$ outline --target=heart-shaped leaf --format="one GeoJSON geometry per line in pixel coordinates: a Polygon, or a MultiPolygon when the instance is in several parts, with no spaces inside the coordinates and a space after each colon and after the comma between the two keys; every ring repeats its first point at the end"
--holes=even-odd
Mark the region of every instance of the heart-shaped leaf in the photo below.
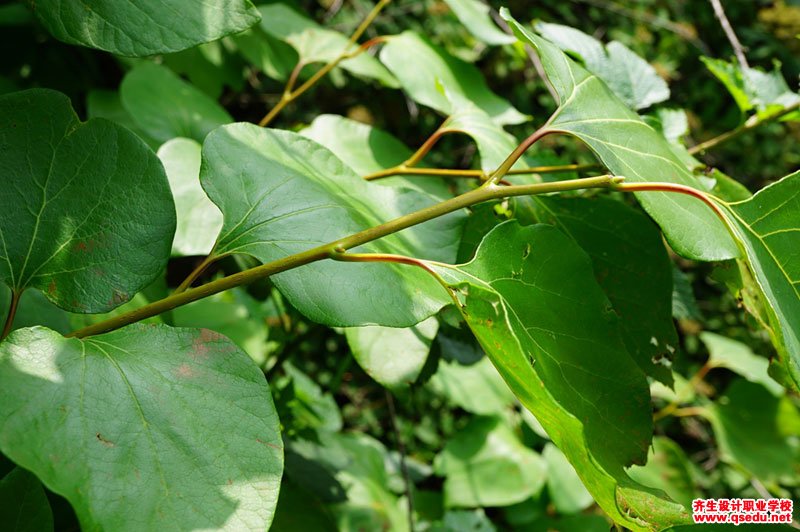
{"type": "Polygon", "coordinates": [[[169,256],[170,243],[175,229],[175,209],[163,167],[153,152],[135,135],[121,126],[103,119],[93,119],[81,124],[66,96],[54,91],[36,89],[0,96],[0,174],[5,184],[0,191],[0,278],[18,294],[28,287],[38,288],[53,302],[65,309],[76,312],[104,312],[124,303],[161,273],[169,256]]]}
{"type": "Polygon", "coordinates": [[[244,30],[259,21],[259,13],[249,0],[220,0],[200,6],[192,0],[143,0],[121,3],[110,0],[83,0],[79,2],[56,0],[38,0],[33,4],[35,13],[47,29],[57,38],[65,42],[99,49],[125,56],[145,56],[182,50],[244,30]]]}
{"type": "MultiPolygon", "coordinates": [[[[237,253],[250,254],[265,263],[322,245],[393,219],[437,202],[436,198],[418,191],[377,185],[363,180],[324,147],[298,134],[262,128],[248,124],[235,124],[219,128],[211,133],[204,144],[201,181],[207,193],[224,214],[224,224],[212,254],[217,257],[237,253]]],[[[321,261],[276,275],[274,283],[299,310],[314,321],[334,326],[357,326],[368,325],[411,326],[439,310],[448,301],[427,274],[407,267],[321,261]]],[[[357,250],[418,256],[440,260],[453,260],[457,251],[463,214],[454,213],[361,246],[357,250]]]]}
{"type": "MultiPolygon", "coordinates": [[[[611,92],[604,82],[570,59],[553,44],[525,28],[504,11],[504,16],[522,42],[529,43],[537,50],[549,80],[559,96],[559,108],[547,123],[544,131],[574,135],[588,145],[612,173],[626,177],[629,182],[669,182],[702,189],[699,183],[673,151],[665,138],[646,123],[611,92]]],[[[682,195],[657,192],[636,193],[640,203],[659,225],[675,251],[689,258],[700,260],[722,260],[737,257],[740,252],[724,225],[711,210],[695,199],[682,195]]]]}
{"type": "Polygon", "coordinates": [[[23,467],[34,472],[52,490],[70,500],[84,530],[184,530],[191,529],[266,530],[274,513],[283,466],[283,448],[279,423],[264,375],[245,353],[219,334],[203,329],[177,329],[164,326],[136,325],[84,340],[66,339],[42,327],[14,331],[0,346],[0,446],[4,454],[23,467]]]}
{"type": "Polygon", "coordinates": [[[542,225],[523,227],[509,221],[494,228],[483,240],[472,262],[459,266],[431,264],[455,296],[462,314],[486,352],[519,400],[535,415],[552,440],[566,456],[597,503],[617,522],[635,530],[686,522],[687,516],[682,508],[658,493],[635,483],[624,473],[624,466],[645,461],[653,428],[647,379],[629,355],[620,335],[619,320],[595,279],[590,259],[573,241],[554,228],[542,225]]]}

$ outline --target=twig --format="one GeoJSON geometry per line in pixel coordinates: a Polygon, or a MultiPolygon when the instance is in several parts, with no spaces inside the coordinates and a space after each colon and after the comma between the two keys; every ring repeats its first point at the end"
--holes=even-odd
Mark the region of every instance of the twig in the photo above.
{"type": "Polygon", "coordinates": [[[315,73],[304,83],[296,89],[292,90],[300,71],[304,65],[301,60],[293,70],[286,87],[279,101],[262,119],[258,124],[263,127],[269,124],[280,112],[284,107],[296,99],[309,89],[334,68],[343,61],[357,56],[376,44],[383,41],[383,37],[375,37],[364,43],[354,50],[349,50],[358,40],[380,12],[391,0],[380,0],[372,10],[353,33],[341,53],[315,73]]]}
{"type": "Polygon", "coordinates": [[[11,331],[18,307],[19,302],[21,295],[21,291],[12,290],[10,304],[8,314],[3,329],[1,334],[0,332],[0,341],[7,337],[11,331]]]}
{"type": "Polygon", "coordinates": [[[734,129],[688,149],[689,153],[693,155],[718,146],[742,134],[767,123],[773,122],[795,111],[800,110],[800,101],[799,101],[761,119],[754,115],[748,121],[734,129]]]}
{"type": "Polygon", "coordinates": [[[412,495],[411,482],[406,460],[406,450],[398,427],[394,402],[392,395],[388,390],[384,390],[389,412],[389,416],[396,442],[399,455],[400,467],[404,482],[404,488],[407,501],[408,520],[410,532],[415,532],[414,517],[414,507],[412,495]]]}
{"type": "MultiPolygon", "coordinates": [[[[399,165],[385,170],[366,175],[363,178],[370,181],[397,175],[410,175],[456,177],[479,179],[485,180],[488,176],[486,171],[474,169],[467,169],[463,170],[453,169],[421,168],[416,168],[399,165]]],[[[602,165],[594,163],[589,164],[576,164],[553,166],[542,166],[519,169],[511,169],[504,175],[547,174],[551,174],[569,172],[577,172],[591,170],[598,170],[602,169],[602,165]]]]}
{"type": "Polygon", "coordinates": [[[195,280],[205,271],[207,267],[218,258],[211,253],[204,260],[200,262],[176,289],[174,293],[180,293],[191,287],[195,280]]]}
{"type": "Polygon", "coordinates": [[[740,65],[743,70],[750,69],[741,43],[738,39],[726,15],[720,0],[709,0],[714,10],[716,17],[719,21],[727,37],[733,48],[735,54],[740,65]]]}

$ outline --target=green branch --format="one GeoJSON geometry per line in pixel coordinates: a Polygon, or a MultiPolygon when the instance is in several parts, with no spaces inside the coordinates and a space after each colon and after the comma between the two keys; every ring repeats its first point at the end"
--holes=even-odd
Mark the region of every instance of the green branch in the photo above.
{"type": "Polygon", "coordinates": [[[81,338],[106,332],[143,320],[197,300],[301,266],[329,258],[340,258],[345,251],[388,235],[476,204],[496,199],[595,188],[609,188],[621,182],[622,178],[606,175],[566,181],[502,187],[490,184],[426,208],[332,242],[252,268],[170,296],[140,308],[70,333],[68,336],[81,338]]]}
{"type": "Polygon", "coordinates": [[[354,45],[381,11],[391,0],[380,0],[351,36],[348,43],[339,55],[316,72],[298,88],[293,90],[294,85],[300,72],[305,64],[302,60],[297,63],[291,74],[280,100],[262,119],[258,124],[263,127],[267,126],[280,112],[283,108],[303,94],[334,68],[343,61],[353,58],[367,50],[372,46],[383,41],[384,37],[377,37],[369,40],[351,52],[349,48],[354,45]]]}
{"type": "Polygon", "coordinates": [[[0,332],[0,341],[4,339],[10,333],[18,307],[19,302],[21,295],[21,291],[12,290],[11,299],[8,314],[3,329],[1,334],[0,332]]]}
{"type": "Polygon", "coordinates": [[[776,121],[793,112],[800,110],[800,101],[797,102],[763,118],[753,117],[740,126],[730,131],[724,133],[707,141],[701,143],[688,149],[689,153],[693,155],[707,151],[762,125],[776,121]]]}

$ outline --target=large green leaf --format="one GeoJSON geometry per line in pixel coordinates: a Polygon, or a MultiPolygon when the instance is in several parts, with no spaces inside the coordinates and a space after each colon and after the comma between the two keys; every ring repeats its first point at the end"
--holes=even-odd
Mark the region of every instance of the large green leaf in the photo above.
{"type": "Polygon", "coordinates": [[[645,373],[667,384],[672,384],[671,360],[678,345],[677,333],[672,322],[672,265],[657,228],[645,215],[621,202],[606,198],[564,198],[539,196],[526,203],[528,210],[517,209],[516,216],[524,222],[532,219],[553,224],[573,239],[592,259],[596,279],[619,315],[623,338],[630,354],[645,373]]]}
{"type": "Polygon", "coordinates": [[[468,30],[471,34],[484,43],[491,45],[498,45],[509,44],[515,42],[515,38],[499,29],[492,20],[490,13],[490,7],[480,0],[444,0],[455,15],[468,30]]]}
{"type": "Polygon", "coordinates": [[[0,528],[7,532],[48,532],[53,530],[53,515],[47,497],[40,481],[31,473],[17,466],[0,481],[0,528]]]}
{"type": "Polygon", "coordinates": [[[38,0],[33,4],[35,13],[49,31],[56,37],[65,42],[99,49],[125,56],[145,56],[182,50],[244,30],[259,21],[259,14],[249,0],[217,0],[213,3],[199,5],[192,0],[143,0],[121,3],[110,0],[85,0],[78,2],[59,0],[38,0]]]}
{"type": "MultiPolygon", "coordinates": [[[[297,51],[300,61],[304,64],[333,62],[342,52],[348,51],[348,46],[356,47],[349,44],[349,38],[338,32],[320,26],[315,22],[282,3],[274,3],[258,7],[262,16],[260,28],[272,37],[288,43],[297,51]]],[[[399,86],[393,75],[376,59],[368,53],[361,53],[355,57],[341,62],[340,67],[354,74],[364,77],[376,79],[386,86],[395,88],[399,86]]]]}
{"type": "Polygon", "coordinates": [[[219,210],[207,197],[200,184],[199,178],[201,159],[201,145],[192,139],[182,138],[175,138],[163,144],[157,152],[165,168],[175,203],[177,218],[177,224],[172,246],[172,255],[179,256],[206,255],[211,251],[222,224],[222,216],[219,210]]]}
{"type": "Polygon", "coordinates": [[[430,386],[433,390],[447,398],[452,404],[472,413],[482,415],[502,415],[508,412],[514,403],[514,395],[487,357],[483,357],[478,361],[469,365],[463,365],[456,361],[440,360],[436,373],[431,377],[430,386]]]}
{"type": "Polygon", "coordinates": [[[605,46],[597,39],[574,28],[558,24],[546,23],[537,23],[536,30],[564,51],[573,53],[581,59],[586,69],[596,75],[629,107],[636,110],[643,109],[668,99],[670,95],[669,87],[652,66],[620,42],[614,40],[605,46]]]}
{"type": "Polygon", "coordinates": [[[0,346],[0,447],[13,461],[35,473],[53,491],[66,497],[75,509],[84,530],[109,530],[266,529],[273,517],[283,465],[283,449],[278,420],[264,375],[246,355],[227,339],[209,330],[177,329],[161,326],[136,325],[84,340],[66,339],[42,327],[14,331],[0,346]]]}
{"type": "Polygon", "coordinates": [[[502,418],[492,417],[477,417],[448,441],[443,451],[437,456],[435,466],[437,473],[445,477],[444,491],[446,507],[506,506],[523,501],[536,494],[543,488],[546,476],[545,464],[539,455],[522,444],[502,418]]]}
{"type": "Polygon", "coordinates": [[[175,228],[175,211],[164,170],[156,156],[140,139],[123,127],[103,119],[80,122],[67,97],[54,91],[33,89],[0,97],[0,172],[4,184],[0,191],[0,279],[18,293],[29,287],[36,287],[60,307],[77,312],[102,312],[122,304],[147,285],[163,270],[169,255],[170,242],[175,228]]]}
{"type": "Polygon", "coordinates": [[[515,124],[525,122],[528,118],[515,109],[509,102],[498,96],[489,89],[484,78],[476,67],[452,56],[423,37],[411,31],[406,31],[390,38],[381,51],[380,59],[398,79],[403,89],[416,101],[447,115],[453,112],[455,103],[470,101],[486,112],[499,124],[515,124]],[[441,86],[448,90],[446,96],[441,86]]]}
{"type": "MultiPolygon", "coordinates": [[[[201,179],[204,189],[224,213],[224,224],[213,253],[217,257],[234,253],[250,254],[265,263],[330,242],[432,204],[437,199],[417,191],[377,186],[363,180],[324,147],[298,134],[261,128],[246,123],[221,127],[210,134],[204,145],[201,179]]],[[[276,275],[274,281],[295,307],[314,321],[337,326],[385,325],[392,326],[410,326],[433,314],[446,303],[446,296],[424,272],[406,267],[322,261],[276,275]]],[[[356,250],[395,253],[452,261],[457,251],[463,214],[454,213],[360,247],[356,250]]]]}
{"type": "Polygon", "coordinates": [[[120,97],[123,105],[139,128],[157,141],[164,142],[176,137],[189,137],[201,142],[210,131],[219,126],[233,121],[229,114],[214,100],[192,85],[184,81],[168,68],[151,62],[142,62],[126,75],[120,87],[120,97]]]}
{"type": "Polygon", "coordinates": [[[619,320],[594,277],[590,258],[571,240],[553,227],[539,225],[522,228],[513,222],[499,225],[485,237],[474,260],[463,266],[432,265],[450,287],[465,319],[515,395],[538,419],[551,438],[569,460],[596,501],[616,521],[634,530],[653,529],[687,521],[685,511],[659,493],[631,481],[622,468],[633,462],[644,463],[653,426],[646,378],[627,352],[620,335],[619,320]]]}
{"type": "MultiPolygon", "coordinates": [[[[752,278],[754,287],[760,294],[767,321],[764,325],[768,328],[779,355],[775,365],[775,376],[782,384],[800,390],[800,284],[800,172],[796,172],[761,190],[748,200],[729,204],[722,204],[723,211],[746,260],[739,261],[746,274],[742,278],[752,278]]],[[[745,298],[745,304],[752,308],[753,302],[745,298]]]]}
{"type": "MultiPolygon", "coordinates": [[[[588,145],[612,173],[628,178],[628,182],[670,182],[701,189],[700,182],[690,173],[663,136],[642,120],[611,92],[604,82],[570,59],[553,44],[525,28],[504,12],[505,16],[520,39],[534,46],[538,52],[549,80],[559,96],[560,106],[545,127],[545,131],[574,135],[588,145]]],[[[645,209],[661,227],[673,248],[686,257],[701,260],[722,260],[737,257],[739,251],[724,225],[709,208],[695,199],[674,193],[640,192],[637,197],[645,209]]]]}

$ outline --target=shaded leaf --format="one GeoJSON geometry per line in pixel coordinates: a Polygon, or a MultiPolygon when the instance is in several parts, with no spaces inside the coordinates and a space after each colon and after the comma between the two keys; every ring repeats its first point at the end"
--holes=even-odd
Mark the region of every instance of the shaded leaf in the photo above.
{"type": "Polygon", "coordinates": [[[468,100],[490,115],[494,121],[501,125],[522,123],[529,118],[515,109],[509,102],[498,96],[490,90],[479,70],[474,66],[452,56],[423,37],[411,31],[406,31],[390,38],[380,52],[380,59],[398,79],[403,89],[417,102],[430,107],[446,115],[452,114],[454,107],[468,100]],[[440,87],[444,87],[448,94],[444,94],[440,87]]]}
{"type": "Polygon", "coordinates": [[[102,312],[119,306],[155,279],[165,266],[175,225],[174,207],[163,167],[151,150],[137,137],[123,127],[103,119],[80,122],[65,95],[49,90],[36,89],[0,96],[0,171],[6,185],[0,191],[0,278],[17,293],[34,286],[60,307],[75,312],[102,312]]]}
{"type": "Polygon", "coordinates": [[[176,137],[188,137],[201,142],[210,131],[219,126],[233,121],[229,114],[214,100],[192,85],[182,80],[174,73],[166,67],[149,62],[142,62],[126,75],[120,87],[120,96],[123,105],[139,128],[161,143],[176,137]]]}
{"type": "Polygon", "coordinates": [[[574,242],[554,228],[541,225],[522,228],[510,221],[497,227],[487,235],[472,262],[461,266],[433,265],[459,301],[462,313],[488,355],[519,400],[536,416],[552,440],[567,457],[598,504],[616,521],[634,530],[687,522],[685,511],[656,492],[634,482],[624,472],[623,467],[633,462],[644,462],[652,431],[652,421],[648,388],[644,375],[627,353],[619,333],[619,321],[594,278],[590,259],[574,242]]]}
{"type": "Polygon", "coordinates": [[[767,327],[778,352],[778,359],[773,361],[780,377],[779,382],[796,390],[800,389],[800,322],[797,318],[800,314],[800,229],[797,222],[800,217],[800,172],[796,172],[761,190],[748,200],[736,203],[722,204],[722,210],[735,237],[746,259],[740,263],[744,279],[755,279],[747,282],[753,291],[760,295],[761,301],[755,302],[745,296],[745,304],[757,317],[762,313],[755,306],[762,306],[766,313],[767,327]]]}
{"type": "Polygon", "coordinates": [[[467,426],[449,439],[444,449],[436,458],[435,467],[438,474],[445,477],[444,491],[446,507],[507,506],[527,499],[543,489],[546,476],[545,465],[540,456],[523,445],[501,418],[491,417],[476,417],[467,426]]]}
{"type": "Polygon", "coordinates": [[[438,329],[438,321],[433,317],[408,328],[396,328],[372,326],[368,327],[346,328],[345,334],[354,358],[366,373],[381,385],[391,389],[408,386],[416,381],[426,362],[434,338],[438,329]]]}
{"type": "Polygon", "coordinates": [[[740,465],[763,482],[776,482],[785,481],[790,485],[795,484],[800,470],[800,457],[786,435],[782,433],[781,410],[789,407],[797,416],[797,411],[787,397],[778,398],[761,385],[744,380],[736,380],[728,388],[721,399],[710,406],[709,416],[717,439],[722,459],[740,465]]]}
{"type": "Polygon", "coordinates": [[[492,20],[490,14],[490,7],[479,0],[445,0],[452,11],[459,20],[475,38],[489,45],[498,45],[509,44],[515,42],[515,38],[499,29],[492,20]]]}
{"type": "MultiPolygon", "coordinates": [[[[246,253],[266,262],[310,249],[382,223],[436,202],[435,198],[417,191],[377,186],[364,181],[325,148],[297,134],[245,124],[236,124],[216,129],[204,143],[201,182],[209,196],[223,212],[225,221],[213,253],[218,257],[234,253],[246,253]]],[[[446,303],[446,296],[423,271],[400,265],[362,264],[322,261],[276,275],[272,280],[295,307],[312,320],[332,326],[361,326],[365,325],[410,326],[433,314],[446,303]]],[[[360,251],[376,251],[451,260],[456,256],[463,214],[455,213],[356,248],[360,251]]]]}
{"type": "MultiPolygon", "coordinates": [[[[338,32],[320,26],[315,22],[282,2],[259,6],[262,18],[260,28],[272,37],[288,43],[295,49],[299,56],[299,61],[304,64],[321,63],[328,63],[334,60],[344,51],[355,50],[356,46],[349,43],[349,38],[338,32]]],[[[393,75],[373,56],[366,52],[341,62],[338,66],[356,75],[377,80],[387,87],[397,88],[398,84],[393,75]]]]}
{"type": "Polygon", "coordinates": [[[441,360],[437,371],[431,378],[430,385],[438,393],[445,396],[452,403],[471,413],[483,415],[501,415],[509,410],[514,403],[514,395],[487,357],[482,357],[479,361],[469,365],[463,365],[455,361],[441,360]]]}
{"type": "MultiPolygon", "coordinates": [[[[38,325],[42,325],[61,333],[66,334],[73,329],[69,314],[48,300],[38,289],[28,289],[20,301],[11,330],[38,325]]],[[[11,291],[5,285],[0,285],[0,317],[5,318],[6,313],[10,306],[11,291]]]]}
{"type": "Polygon", "coordinates": [[[232,37],[241,55],[254,66],[270,78],[285,81],[289,76],[299,59],[298,53],[288,44],[263,31],[260,27],[257,26],[232,37]]]}
{"type": "MultiPolygon", "coordinates": [[[[571,60],[553,44],[529,31],[504,12],[505,16],[520,39],[534,46],[538,52],[550,82],[559,95],[560,105],[545,127],[545,131],[574,135],[590,147],[610,171],[635,183],[652,181],[676,183],[700,189],[698,180],[689,172],[664,138],[624,105],[596,75],[591,74],[571,60]]],[[[707,206],[693,198],[673,193],[641,192],[635,194],[644,208],[662,228],[673,249],[685,257],[701,260],[721,260],[738,257],[739,251],[724,225],[707,206]]]]}
{"type": "Polygon", "coordinates": [[[183,138],[175,138],[163,144],[158,151],[158,155],[164,165],[173,195],[177,216],[177,224],[172,246],[172,256],[206,255],[210,253],[222,225],[222,215],[214,203],[210,201],[201,187],[199,178],[201,159],[201,145],[194,140],[183,138]]]}
{"type": "Polygon", "coordinates": [[[678,339],[672,320],[672,265],[657,227],[644,215],[621,202],[606,198],[565,198],[540,196],[531,198],[529,212],[517,211],[517,217],[526,222],[532,219],[553,224],[577,243],[591,258],[596,279],[619,316],[623,339],[628,351],[639,366],[646,374],[670,385],[672,381],[671,361],[678,345],[678,339]]]}
{"type": "Polygon", "coordinates": [[[107,0],[87,0],[77,3],[59,0],[36,0],[34,11],[46,28],[57,38],[65,42],[99,49],[125,56],[145,56],[182,50],[244,30],[259,21],[259,14],[249,0],[220,0],[200,8],[191,0],[148,0],[121,4],[107,0]]]}
{"type": "Polygon", "coordinates": [[[604,47],[600,41],[572,27],[556,24],[539,22],[536,26],[537,31],[564,51],[577,55],[583,61],[585,68],[597,76],[629,107],[636,110],[643,109],[668,99],[670,95],[669,87],[652,66],[620,42],[614,40],[604,47]]]}
{"type": "Polygon", "coordinates": [[[0,445],[4,453],[21,466],[35,472],[51,490],[70,500],[85,530],[106,530],[263,529],[269,526],[274,511],[283,467],[283,450],[278,421],[264,376],[246,354],[228,340],[208,330],[175,329],[164,326],[136,325],[84,340],[66,338],[40,327],[15,331],[0,345],[0,445]]]}
{"type": "Polygon", "coordinates": [[[161,143],[147,135],[136,123],[123,106],[118,92],[105,90],[92,90],[88,93],[86,101],[87,113],[88,118],[104,118],[116,122],[135,133],[149,146],[155,151],[161,143]]]}
{"type": "Polygon", "coordinates": [[[17,466],[0,481],[0,529],[9,532],[45,532],[52,531],[54,526],[52,511],[46,495],[41,483],[33,474],[17,466]]]}

